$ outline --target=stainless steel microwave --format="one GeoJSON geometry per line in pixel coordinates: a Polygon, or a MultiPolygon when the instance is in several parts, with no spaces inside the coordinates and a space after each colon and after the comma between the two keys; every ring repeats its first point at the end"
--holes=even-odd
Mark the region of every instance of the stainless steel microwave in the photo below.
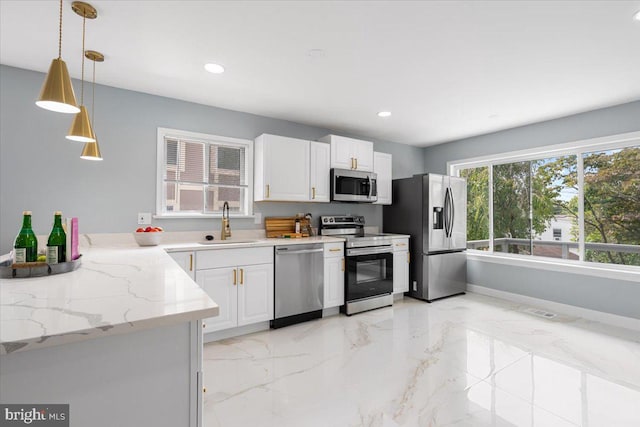
{"type": "Polygon", "coordinates": [[[371,172],[367,172],[344,169],[331,169],[331,200],[345,202],[360,202],[371,203],[377,201],[377,174],[371,172]]]}

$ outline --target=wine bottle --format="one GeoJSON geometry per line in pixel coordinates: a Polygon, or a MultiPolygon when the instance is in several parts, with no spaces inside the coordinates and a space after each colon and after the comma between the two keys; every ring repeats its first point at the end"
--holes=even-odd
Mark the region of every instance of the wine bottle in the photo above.
{"type": "Polygon", "coordinates": [[[23,211],[23,222],[22,227],[14,242],[15,263],[35,262],[37,259],[38,246],[36,237],[32,229],[31,223],[32,211],[23,211]]]}
{"type": "Polygon", "coordinates": [[[54,212],[54,224],[47,243],[47,263],[51,265],[66,261],[66,234],[62,226],[61,218],[63,214],[59,211],[54,212]]]}

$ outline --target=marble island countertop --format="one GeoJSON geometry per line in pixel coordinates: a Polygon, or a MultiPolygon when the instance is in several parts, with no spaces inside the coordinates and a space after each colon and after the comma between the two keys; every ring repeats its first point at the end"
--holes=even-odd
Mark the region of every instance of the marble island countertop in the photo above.
{"type": "Polygon", "coordinates": [[[248,247],[264,247],[293,244],[344,242],[340,237],[319,236],[304,238],[265,238],[264,233],[257,230],[238,231],[230,240],[220,241],[218,234],[213,242],[205,241],[205,232],[164,232],[161,246],[141,247],[136,244],[131,233],[81,235],[82,264],[78,270],[64,274],[22,279],[0,279],[0,354],[5,354],[63,344],[115,334],[123,333],[216,316],[219,307],[181,268],[166,252],[234,249],[248,247]]]}
{"type": "Polygon", "coordinates": [[[90,236],[83,236],[83,241],[88,244],[81,246],[82,264],[78,270],[68,273],[43,277],[0,280],[0,355],[67,343],[114,334],[133,332],[139,330],[169,325],[218,315],[218,306],[173,260],[161,247],[138,247],[132,240],[125,244],[106,246],[92,246],[90,236]]]}
{"type": "Polygon", "coordinates": [[[115,334],[126,333],[214,316],[218,315],[218,306],[180,267],[166,252],[210,250],[290,244],[339,242],[344,239],[320,236],[298,239],[267,239],[259,234],[236,233],[235,239],[204,244],[204,232],[168,232],[163,235],[164,244],[152,247],[141,247],[136,244],[131,233],[81,235],[82,264],[78,270],[68,273],[41,277],[0,280],[0,354],[6,354],[68,343],[115,334]]]}

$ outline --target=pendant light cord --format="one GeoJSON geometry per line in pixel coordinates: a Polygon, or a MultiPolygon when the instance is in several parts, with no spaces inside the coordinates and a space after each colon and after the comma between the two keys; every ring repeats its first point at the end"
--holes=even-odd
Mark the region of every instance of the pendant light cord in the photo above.
{"type": "Polygon", "coordinates": [[[93,126],[95,129],[95,109],[94,111],[95,105],[95,74],[96,62],[94,59],[93,64],[93,73],[92,94],[92,110],[91,117],[93,121],[93,126]]]}
{"type": "Polygon", "coordinates": [[[84,58],[85,60],[85,41],[86,19],[86,14],[83,14],[83,26],[82,47],[82,57],[81,90],[81,105],[84,105],[84,74],[85,66],[84,68],[85,63],[84,58]]]}
{"type": "Polygon", "coordinates": [[[62,20],[63,6],[63,2],[64,1],[60,0],[59,17],[59,54],[58,58],[60,59],[61,57],[62,37],[62,20]]]}

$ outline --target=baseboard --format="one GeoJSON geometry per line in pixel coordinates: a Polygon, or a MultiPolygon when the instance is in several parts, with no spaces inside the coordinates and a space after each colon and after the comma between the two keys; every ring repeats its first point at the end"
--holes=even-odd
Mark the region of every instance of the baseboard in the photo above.
{"type": "Polygon", "coordinates": [[[206,343],[239,336],[270,329],[269,321],[265,321],[249,325],[217,331],[209,333],[205,333],[203,337],[203,342],[206,343]]]}
{"type": "Polygon", "coordinates": [[[474,293],[493,297],[506,300],[542,308],[567,315],[581,317],[588,320],[596,321],[623,328],[634,330],[640,330],[640,319],[632,318],[603,312],[570,305],[513,293],[494,289],[477,285],[467,284],[467,291],[474,293]]]}
{"type": "Polygon", "coordinates": [[[341,307],[337,306],[335,307],[334,307],[323,309],[323,313],[322,316],[323,318],[335,315],[339,315],[340,314],[339,309],[341,307]]]}

